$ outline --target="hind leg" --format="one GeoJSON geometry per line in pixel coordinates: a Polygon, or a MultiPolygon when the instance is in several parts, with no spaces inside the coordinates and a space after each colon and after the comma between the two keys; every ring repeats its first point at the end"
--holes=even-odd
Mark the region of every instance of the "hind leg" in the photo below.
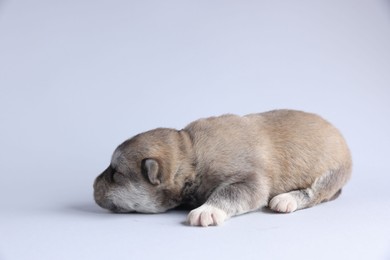
{"type": "Polygon", "coordinates": [[[319,178],[313,183],[311,187],[304,189],[296,190],[281,194],[277,195],[271,199],[269,203],[269,207],[274,211],[287,213],[295,211],[299,209],[307,208],[318,204],[327,201],[332,200],[336,198],[340,195],[341,191],[341,187],[345,184],[349,176],[348,171],[344,171],[341,169],[337,171],[330,171],[319,178]]]}
{"type": "Polygon", "coordinates": [[[309,207],[311,203],[313,200],[313,191],[310,189],[304,189],[302,190],[297,190],[286,193],[283,193],[276,196],[271,199],[269,203],[269,207],[273,210],[279,212],[288,213],[304,208],[309,207]]]}

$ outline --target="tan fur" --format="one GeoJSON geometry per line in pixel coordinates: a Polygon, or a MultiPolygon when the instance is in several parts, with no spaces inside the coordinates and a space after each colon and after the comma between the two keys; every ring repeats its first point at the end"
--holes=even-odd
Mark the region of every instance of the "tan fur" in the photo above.
{"type": "Polygon", "coordinates": [[[277,110],[269,112],[244,116],[228,115],[197,120],[180,131],[162,128],[143,133],[126,141],[118,147],[114,153],[110,167],[95,180],[95,200],[102,207],[121,212],[133,211],[146,212],[162,212],[179,205],[186,204],[197,208],[189,213],[188,222],[192,225],[200,225],[204,226],[220,224],[229,217],[258,209],[267,205],[273,210],[281,212],[290,212],[315,205],[321,202],[330,200],[337,196],[350,176],[352,163],[350,154],[345,141],[337,129],[317,115],[291,110],[277,110]],[[146,159],[158,168],[158,172],[144,163],[146,159]]]}

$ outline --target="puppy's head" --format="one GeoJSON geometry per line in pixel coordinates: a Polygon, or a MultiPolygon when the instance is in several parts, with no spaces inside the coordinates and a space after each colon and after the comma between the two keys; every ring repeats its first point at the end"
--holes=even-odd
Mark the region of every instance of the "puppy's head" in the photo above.
{"type": "Polygon", "coordinates": [[[132,212],[155,213],[162,212],[175,207],[181,203],[181,192],[184,180],[178,174],[183,168],[183,161],[185,161],[185,154],[182,135],[180,132],[172,129],[157,129],[136,136],[122,143],[114,152],[110,164],[106,170],[96,178],[94,185],[94,197],[97,204],[102,207],[115,212],[132,212]]]}

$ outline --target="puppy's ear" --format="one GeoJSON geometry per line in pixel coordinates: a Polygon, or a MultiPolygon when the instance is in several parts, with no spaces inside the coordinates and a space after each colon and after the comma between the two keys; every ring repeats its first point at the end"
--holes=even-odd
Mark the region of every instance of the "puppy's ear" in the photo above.
{"type": "Polygon", "coordinates": [[[147,177],[151,184],[155,185],[159,185],[161,183],[159,171],[159,166],[157,161],[153,159],[145,159],[143,162],[143,172],[147,177]]]}

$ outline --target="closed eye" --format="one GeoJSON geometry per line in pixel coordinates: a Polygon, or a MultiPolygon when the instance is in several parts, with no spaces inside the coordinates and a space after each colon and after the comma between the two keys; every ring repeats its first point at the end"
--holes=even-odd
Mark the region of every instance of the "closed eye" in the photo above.
{"type": "Polygon", "coordinates": [[[123,173],[119,172],[111,165],[110,168],[111,168],[111,172],[110,176],[112,181],[114,182],[118,182],[122,181],[125,177],[125,175],[123,173]]]}
{"type": "Polygon", "coordinates": [[[113,171],[112,177],[115,183],[116,182],[120,182],[124,180],[125,180],[126,176],[122,173],[117,171],[113,171]]]}

